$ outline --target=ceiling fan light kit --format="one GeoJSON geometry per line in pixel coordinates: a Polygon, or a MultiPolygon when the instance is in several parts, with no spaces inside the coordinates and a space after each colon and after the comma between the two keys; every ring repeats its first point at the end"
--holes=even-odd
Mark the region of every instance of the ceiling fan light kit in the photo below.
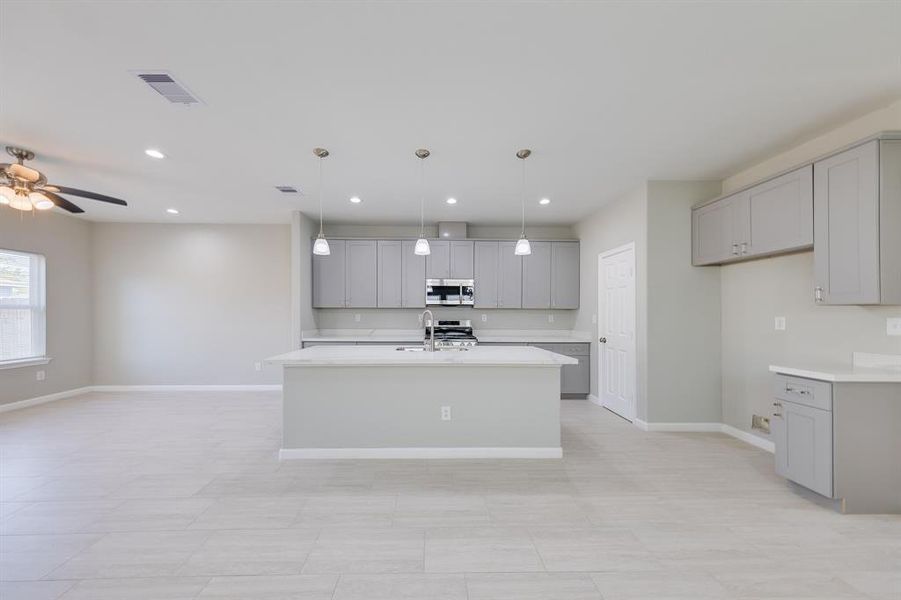
{"type": "Polygon", "coordinates": [[[72,213],[84,213],[83,209],[58,194],[72,195],[121,206],[128,206],[124,200],[88,191],[63,186],[49,185],[43,173],[24,165],[25,160],[34,160],[35,153],[18,147],[7,146],[5,151],[16,159],[16,163],[0,163],[0,205],[7,205],[11,208],[23,211],[48,210],[56,206],[72,213]]]}

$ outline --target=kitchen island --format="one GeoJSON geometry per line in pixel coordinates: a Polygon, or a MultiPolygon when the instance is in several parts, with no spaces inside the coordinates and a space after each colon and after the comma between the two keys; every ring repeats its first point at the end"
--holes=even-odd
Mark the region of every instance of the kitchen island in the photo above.
{"type": "Polygon", "coordinates": [[[469,350],[421,351],[421,345],[402,350],[389,346],[315,346],[267,359],[267,363],[283,365],[283,443],[279,458],[559,458],[562,454],[560,443],[560,373],[562,366],[575,363],[575,359],[534,347],[476,347],[469,350]]]}

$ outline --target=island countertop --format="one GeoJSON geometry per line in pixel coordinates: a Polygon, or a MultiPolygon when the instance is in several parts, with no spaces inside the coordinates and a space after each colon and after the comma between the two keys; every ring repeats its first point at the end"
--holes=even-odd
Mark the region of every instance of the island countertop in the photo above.
{"type": "Polygon", "coordinates": [[[270,364],[277,364],[289,367],[349,366],[457,366],[550,367],[559,367],[578,364],[576,359],[535,347],[476,347],[469,350],[451,350],[431,352],[419,351],[400,351],[390,346],[315,346],[272,357],[265,361],[270,364]]]}

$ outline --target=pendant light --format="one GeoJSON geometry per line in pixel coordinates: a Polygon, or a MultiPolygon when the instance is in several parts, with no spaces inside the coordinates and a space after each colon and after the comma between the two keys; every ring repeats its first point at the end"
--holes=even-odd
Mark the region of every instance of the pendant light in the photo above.
{"type": "Polygon", "coordinates": [[[329,156],[329,152],[323,148],[316,148],[312,151],[319,159],[319,205],[320,227],[319,233],[313,245],[313,254],[323,256],[330,255],[330,250],[328,242],[323,233],[323,214],[322,191],[322,160],[329,156]]]}
{"type": "Polygon", "coordinates": [[[430,151],[426,149],[419,149],[414,153],[420,160],[420,214],[421,220],[419,237],[416,242],[414,248],[414,255],[426,256],[430,254],[430,245],[424,234],[424,160],[430,155],[430,151]]]}
{"type": "Polygon", "coordinates": [[[522,160],[522,179],[521,202],[521,213],[522,217],[521,226],[521,235],[515,245],[514,254],[518,256],[527,255],[531,255],[531,248],[529,240],[526,238],[524,229],[525,219],[525,159],[529,157],[531,153],[531,149],[521,149],[515,155],[522,160]]]}

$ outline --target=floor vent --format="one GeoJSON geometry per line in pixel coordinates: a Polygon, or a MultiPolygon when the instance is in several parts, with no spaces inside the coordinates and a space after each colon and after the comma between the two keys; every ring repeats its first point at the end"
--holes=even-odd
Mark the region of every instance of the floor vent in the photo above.
{"type": "Polygon", "coordinates": [[[188,91],[184,86],[174,79],[171,75],[166,72],[159,71],[157,72],[135,72],[136,75],[154,90],[172,103],[187,105],[202,103],[199,99],[188,91]]]}

